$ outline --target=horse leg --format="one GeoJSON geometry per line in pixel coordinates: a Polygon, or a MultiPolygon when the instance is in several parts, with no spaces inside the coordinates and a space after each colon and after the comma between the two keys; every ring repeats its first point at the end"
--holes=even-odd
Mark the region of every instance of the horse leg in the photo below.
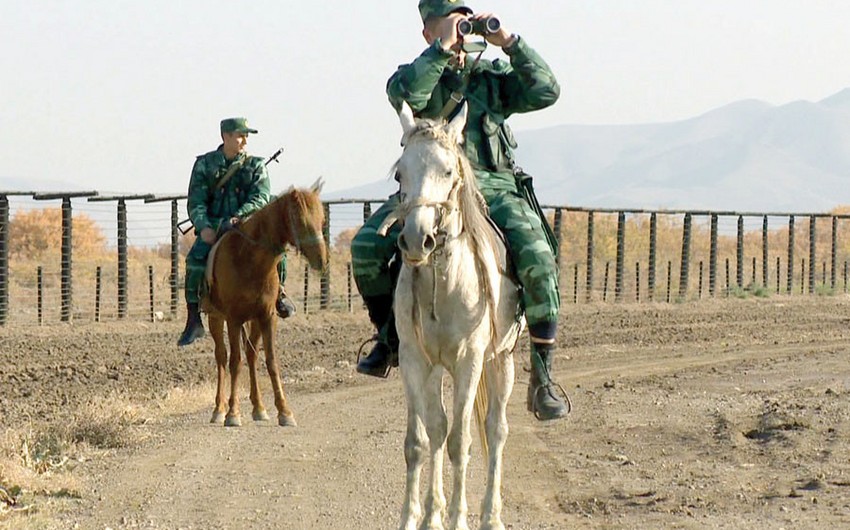
{"type": "Polygon", "coordinates": [[[506,414],[507,403],[511,394],[514,381],[514,367],[512,355],[509,355],[487,362],[485,368],[488,386],[487,386],[489,406],[487,413],[485,426],[487,443],[490,451],[489,455],[487,484],[482,502],[481,515],[481,530],[505,530],[500,515],[502,505],[501,494],[501,481],[504,445],[508,436],[509,429],[506,414]]]}
{"type": "Polygon", "coordinates": [[[293,427],[297,425],[294,415],[288,405],[280,377],[279,369],[274,350],[274,337],[276,326],[276,320],[271,316],[257,322],[261,330],[266,357],[267,370],[270,377],[274,395],[275,406],[278,412],[278,424],[281,426],[289,426],[293,427]]]}
{"type": "Polygon", "coordinates": [[[430,456],[431,464],[429,482],[430,486],[425,499],[425,509],[422,526],[430,530],[443,528],[442,519],[446,504],[443,485],[443,464],[444,452],[447,434],[447,418],[442,394],[443,388],[443,369],[440,365],[431,369],[426,382],[425,391],[425,403],[426,407],[425,426],[430,446],[430,456]]]}
{"type": "Polygon", "coordinates": [[[241,422],[238,392],[238,378],[241,366],[241,322],[235,322],[228,320],[227,325],[230,353],[229,365],[231,380],[229,407],[225,420],[225,426],[241,426],[241,422]]]}
{"type": "Polygon", "coordinates": [[[424,461],[425,449],[428,437],[424,423],[425,415],[425,392],[429,368],[420,356],[419,352],[402,343],[399,352],[400,371],[404,384],[407,406],[407,428],[405,440],[404,451],[406,466],[406,483],[404,500],[399,530],[416,530],[417,522],[421,515],[420,492],[420,473],[424,461]]]}
{"type": "Polygon", "coordinates": [[[250,387],[250,397],[252,404],[252,417],[254,421],[268,421],[270,418],[262,402],[257,375],[257,364],[260,333],[258,326],[253,323],[249,323],[247,327],[249,335],[245,337],[245,347],[246,357],[249,369],[250,387]]]}
{"type": "Polygon", "coordinates": [[[468,530],[468,507],[465,488],[471,442],[470,427],[474,403],[474,399],[482,368],[481,363],[481,355],[468,350],[466,355],[460,357],[462,360],[455,370],[454,379],[454,401],[452,426],[448,436],[448,453],[453,469],[453,489],[449,512],[450,523],[449,528],[453,530],[468,530]]]}
{"type": "Polygon", "coordinates": [[[225,380],[227,369],[227,349],[223,335],[224,325],[223,319],[219,316],[210,314],[208,321],[211,335],[214,341],[214,347],[217,375],[217,382],[215,402],[215,406],[210,423],[223,423],[225,419],[225,380]]]}

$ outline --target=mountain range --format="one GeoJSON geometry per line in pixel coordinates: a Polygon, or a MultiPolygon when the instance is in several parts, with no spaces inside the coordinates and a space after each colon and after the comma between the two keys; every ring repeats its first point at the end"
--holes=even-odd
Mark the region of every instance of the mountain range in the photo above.
{"type": "MultiPolygon", "coordinates": [[[[656,208],[812,212],[827,211],[839,205],[850,204],[850,94],[850,88],[817,102],[797,101],[782,105],[773,105],[757,100],[738,101],[693,118],[674,122],[631,125],[565,125],[515,132],[519,145],[517,156],[521,166],[533,176],[538,196],[543,204],[614,208],[656,208]]],[[[393,190],[396,184],[390,180],[379,180],[366,185],[326,194],[330,198],[382,198],[393,190]]]]}

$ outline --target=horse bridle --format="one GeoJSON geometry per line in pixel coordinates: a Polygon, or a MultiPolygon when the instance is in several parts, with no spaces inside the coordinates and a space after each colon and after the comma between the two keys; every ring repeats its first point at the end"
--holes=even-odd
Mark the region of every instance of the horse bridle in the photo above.
{"type": "Polygon", "coordinates": [[[453,214],[459,211],[459,202],[457,198],[464,184],[465,176],[463,165],[459,156],[457,156],[457,169],[460,177],[454,182],[446,200],[440,201],[433,201],[418,197],[413,200],[407,200],[400,202],[397,206],[384,221],[377,231],[381,235],[385,235],[391,226],[399,222],[403,223],[410,212],[416,208],[434,208],[436,213],[436,220],[432,234],[435,238],[436,243],[435,252],[441,249],[445,244],[448,235],[447,230],[453,214]]]}

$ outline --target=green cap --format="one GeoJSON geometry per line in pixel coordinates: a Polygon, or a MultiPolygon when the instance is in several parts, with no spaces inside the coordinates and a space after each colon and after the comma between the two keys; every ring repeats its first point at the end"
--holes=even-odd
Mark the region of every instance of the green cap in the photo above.
{"type": "Polygon", "coordinates": [[[432,17],[440,17],[448,15],[456,11],[462,11],[468,14],[473,14],[472,9],[466,6],[464,0],[420,0],[418,6],[420,13],[423,22],[432,17]]]}
{"type": "Polygon", "coordinates": [[[258,133],[257,129],[250,128],[246,118],[242,117],[231,118],[223,119],[220,123],[220,127],[221,133],[230,133],[234,132],[247,133],[258,133]]]}

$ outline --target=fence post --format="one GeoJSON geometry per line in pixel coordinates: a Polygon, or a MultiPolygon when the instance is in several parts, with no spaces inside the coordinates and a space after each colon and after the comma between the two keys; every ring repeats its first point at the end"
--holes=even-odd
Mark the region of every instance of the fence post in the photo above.
{"type": "Polygon", "coordinates": [[[809,294],[813,294],[816,281],[816,217],[812,214],[809,221],[809,280],[808,290],[809,294]]]}
{"type": "Polygon", "coordinates": [[[101,293],[102,291],[102,268],[99,264],[96,268],[96,277],[95,300],[95,322],[100,322],[101,293]]]}
{"type": "Polygon", "coordinates": [[[763,215],[762,238],[762,274],[763,280],[762,284],[766,290],[769,284],[769,256],[768,241],[769,237],[768,226],[768,215],[763,215]]]}
{"type": "Polygon", "coordinates": [[[7,195],[0,195],[0,326],[5,326],[9,309],[8,305],[9,299],[9,228],[10,224],[9,213],[9,203],[7,195]]]}
{"type": "Polygon", "coordinates": [[[603,289],[603,302],[607,301],[608,284],[609,274],[609,268],[610,262],[606,261],[605,268],[604,280],[603,289]]]}
{"type": "Polygon", "coordinates": [[[702,260],[700,260],[699,263],[699,272],[698,295],[698,299],[702,299],[703,287],[704,265],[702,260]]]}
{"type": "Polygon", "coordinates": [[[672,266],[672,262],[668,260],[667,265],[667,275],[666,298],[666,302],[670,304],[671,298],[671,290],[672,266]]]}
{"type": "Polygon", "coordinates": [[[678,295],[680,299],[684,299],[687,294],[689,283],[689,266],[691,243],[692,213],[686,213],[684,218],[681,257],[680,280],[678,295]]]}
{"type": "Polygon", "coordinates": [[[594,212],[589,210],[587,218],[587,258],[586,281],[586,301],[590,302],[592,297],[593,277],[593,261],[594,239],[594,212]]]}
{"type": "Polygon", "coordinates": [[[352,269],[352,263],[348,262],[346,265],[347,273],[347,307],[349,312],[353,312],[353,299],[352,278],[353,274],[352,269]]]}
{"type": "Polygon", "coordinates": [[[369,202],[364,202],[363,205],[363,222],[365,223],[371,215],[371,203],[369,202]]]}
{"type": "Polygon", "coordinates": [[[61,322],[67,322],[71,321],[72,303],[72,214],[71,201],[70,197],[62,197],[62,233],[61,256],[61,322]]]}
{"type": "Polygon", "coordinates": [[[635,290],[636,288],[636,302],[640,303],[640,263],[639,261],[636,263],[635,290]]]}
{"type": "Polygon", "coordinates": [[[718,224],[718,218],[717,214],[711,214],[710,219],[710,245],[709,268],[709,293],[711,297],[714,297],[716,293],[717,267],[717,252],[718,224]]]}
{"type": "Polygon", "coordinates": [[[149,300],[150,304],[149,317],[151,322],[155,322],[155,311],[154,280],[153,266],[149,264],[148,268],[149,290],[149,300]]]}
{"type": "Polygon", "coordinates": [[[43,268],[39,265],[37,268],[37,310],[38,324],[43,326],[43,268]]]}
{"type": "Polygon", "coordinates": [[[556,241],[556,261],[557,269],[560,270],[561,259],[561,237],[563,218],[563,212],[561,208],[556,208],[554,215],[554,223],[553,230],[555,235],[556,241]]]}
{"type": "Polygon", "coordinates": [[[832,219],[831,263],[830,278],[830,288],[834,291],[836,286],[837,248],[837,217],[833,216],[832,219]]]}
{"type": "Polygon", "coordinates": [[[657,246],[657,212],[652,212],[650,218],[650,229],[648,275],[648,299],[651,303],[654,299],[654,293],[656,285],[656,268],[657,246]]]}
{"type": "Polygon", "coordinates": [[[615,272],[615,301],[620,302],[622,298],[623,288],[624,263],[626,226],[625,221],[625,212],[618,212],[617,242],[616,271],[615,272]]]}
{"type": "Polygon", "coordinates": [[[795,221],[795,216],[790,214],[788,229],[789,234],[788,238],[787,267],[787,293],[792,295],[793,287],[793,266],[795,255],[794,257],[795,221]]]}
{"type": "Polygon", "coordinates": [[[304,313],[307,314],[308,312],[308,297],[309,289],[308,291],[309,283],[309,264],[305,264],[304,271],[304,296],[303,305],[304,313]]]}
{"type": "Polygon", "coordinates": [[[744,265],[744,229],[743,216],[739,215],[737,222],[736,273],[736,282],[739,289],[743,287],[744,265]]]}
{"type": "Polygon", "coordinates": [[[802,257],[801,262],[801,278],[800,295],[805,294],[806,271],[806,259],[802,257]]]}
{"type": "Polygon", "coordinates": [[[780,294],[780,285],[781,267],[781,263],[780,258],[778,255],[776,258],[776,295],[780,294]]]}
{"type": "MultiPolygon", "coordinates": [[[[330,260],[328,260],[328,264],[322,274],[320,282],[320,309],[324,310],[328,309],[330,296],[330,260]]],[[[323,237],[325,242],[326,248],[329,252],[330,246],[330,236],[329,232],[330,218],[330,205],[326,201],[323,206],[324,208],[325,220],[323,226],[323,237]]]]}
{"type": "Polygon", "coordinates": [[[757,259],[754,255],[752,258],[752,269],[751,284],[752,288],[755,288],[756,284],[756,275],[757,263],[757,259]]]}
{"type": "Polygon", "coordinates": [[[178,223],[178,205],[177,200],[171,200],[171,247],[170,251],[171,267],[169,278],[170,290],[170,310],[172,317],[176,316],[178,301],[178,283],[179,261],[179,233],[177,225],[178,223]]]}
{"type": "Polygon", "coordinates": [[[725,272],[726,288],[725,295],[728,299],[731,291],[730,278],[730,265],[729,258],[725,258],[725,272]]]}
{"type": "Polygon", "coordinates": [[[128,297],[127,230],[127,212],[125,199],[119,198],[117,202],[117,274],[118,318],[121,319],[125,318],[127,313],[128,297]]]}

